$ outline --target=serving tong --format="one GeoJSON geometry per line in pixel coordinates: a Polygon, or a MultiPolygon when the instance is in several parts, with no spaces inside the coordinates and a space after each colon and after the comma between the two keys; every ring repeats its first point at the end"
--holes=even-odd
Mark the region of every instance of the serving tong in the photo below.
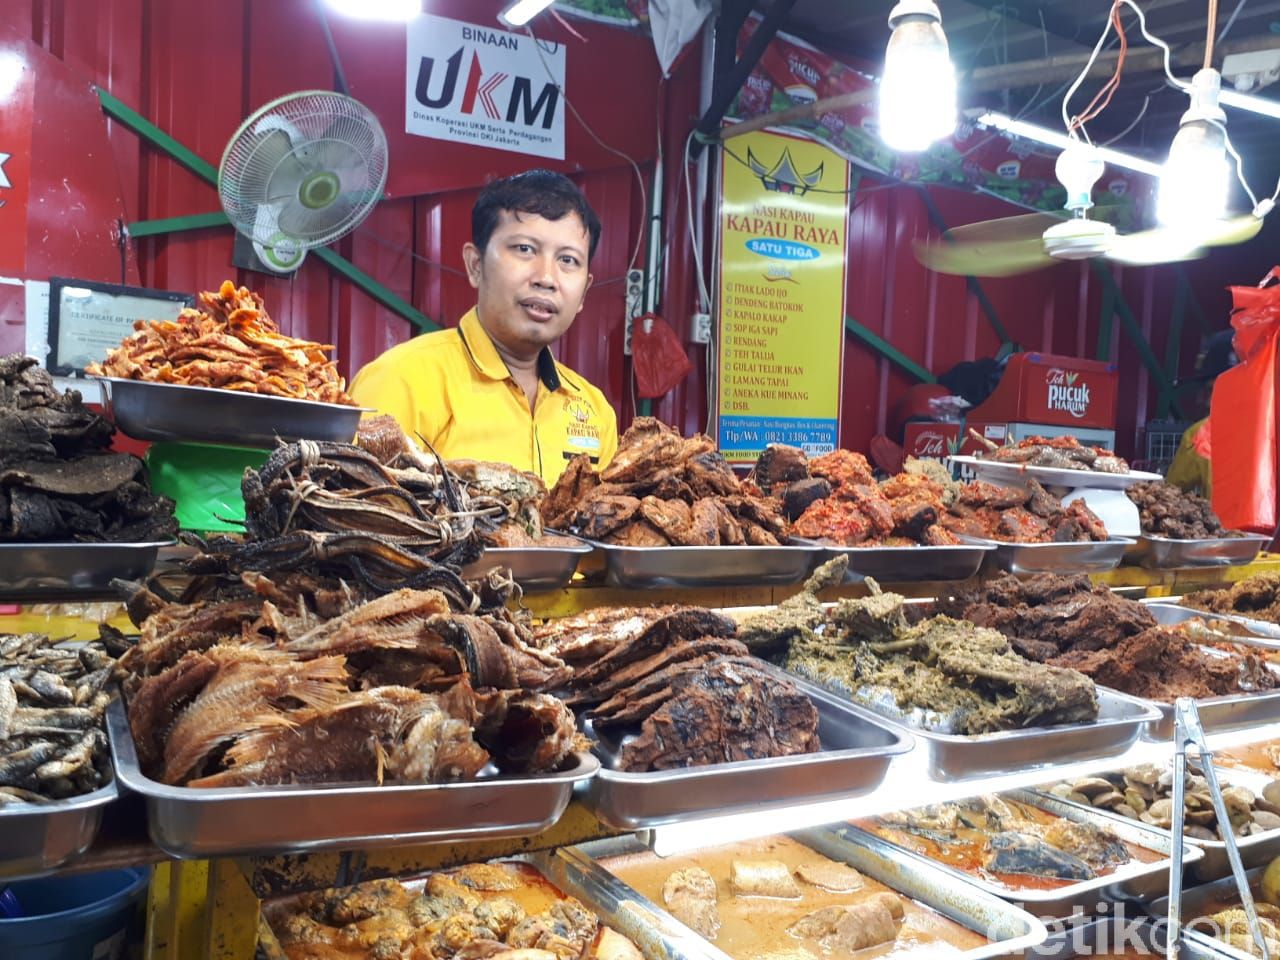
{"type": "Polygon", "coordinates": [[[1171,832],[1173,838],[1168,907],[1168,925],[1165,960],[1175,960],[1179,957],[1181,938],[1181,901],[1183,877],[1183,848],[1187,761],[1186,749],[1189,743],[1196,747],[1232,872],[1252,936],[1263,960],[1271,959],[1263,936],[1256,909],[1214,766],[1212,757],[1194,699],[1180,696],[1174,704],[1174,724],[1173,817],[1171,832]]]}

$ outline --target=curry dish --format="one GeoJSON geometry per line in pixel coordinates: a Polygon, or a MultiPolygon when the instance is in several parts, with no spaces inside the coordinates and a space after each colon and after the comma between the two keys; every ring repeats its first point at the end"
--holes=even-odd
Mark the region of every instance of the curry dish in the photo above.
{"type": "Polygon", "coordinates": [[[856,822],[857,826],[889,842],[1009,890],[1052,890],[1124,871],[1134,865],[1163,860],[1162,854],[1123,841],[1110,832],[1085,822],[1069,820],[1033,806],[1003,797],[986,797],[876,817],[856,822]]]}
{"type": "Polygon", "coordinates": [[[901,958],[957,954],[989,943],[986,938],[866,876],[787,837],[777,836],[661,859],[648,851],[606,859],[601,864],[652,902],[663,907],[736,960],[785,960],[901,958]]]}
{"type": "Polygon", "coordinates": [[[265,916],[289,960],[450,960],[463,957],[499,960],[506,957],[522,960],[643,960],[639,950],[627,938],[602,925],[594,913],[577,900],[562,893],[530,865],[519,863],[488,863],[435,873],[423,881],[378,880],[352,887],[338,888],[278,900],[263,906],[265,916]]]}

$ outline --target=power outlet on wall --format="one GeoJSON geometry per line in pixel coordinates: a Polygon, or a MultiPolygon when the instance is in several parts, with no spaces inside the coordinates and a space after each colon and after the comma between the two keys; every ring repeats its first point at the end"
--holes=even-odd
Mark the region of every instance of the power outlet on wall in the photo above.
{"type": "Polygon", "coordinates": [[[712,325],[710,313],[700,313],[692,314],[691,331],[691,341],[698,344],[709,344],[712,336],[712,325]]]}
{"type": "Polygon", "coordinates": [[[643,314],[643,271],[636,269],[628,270],[625,292],[625,320],[624,355],[631,355],[633,321],[643,314]]]}

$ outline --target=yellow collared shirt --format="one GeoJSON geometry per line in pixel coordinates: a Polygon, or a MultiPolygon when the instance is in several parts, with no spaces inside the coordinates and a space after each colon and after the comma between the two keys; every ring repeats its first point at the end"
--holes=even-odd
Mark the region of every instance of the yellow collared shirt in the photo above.
{"type": "Polygon", "coordinates": [[[532,412],[523,390],[516,384],[473,309],[462,318],[458,327],[422,335],[388,350],[359,371],[349,391],[357,404],[393,416],[411,437],[421,436],[445,459],[468,459],[503,462],[539,475],[550,487],[573,456],[586,453],[599,468],[608,464],[617,449],[617,416],[600,390],[557,361],[544,349],[538,361],[539,387],[532,412]]]}

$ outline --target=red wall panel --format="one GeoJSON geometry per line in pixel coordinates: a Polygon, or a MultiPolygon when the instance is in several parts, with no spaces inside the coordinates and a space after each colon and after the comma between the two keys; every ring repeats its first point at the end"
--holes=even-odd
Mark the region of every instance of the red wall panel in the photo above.
{"type": "MultiPolygon", "coordinates": [[[[214,165],[246,113],[284,92],[332,85],[332,72],[312,0],[212,3],[190,0],[21,0],[6,5],[0,23],[29,36],[85,79],[110,90],[214,165]]],[[[428,192],[388,200],[337,250],[434,320],[452,324],[472,303],[472,292],[460,268],[474,193],[487,179],[542,162],[513,154],[405,137],[403,127],[404,45],[402,29],[333,19],[334,35],[353,93],[377,111],[392,141],[392,181],[430,184],[428,192]]],[[[918,191],[865,179],[850,214],[847,313],[935,372],[996,351],[1001,342],[962,279],[929,274],[915,261],[914,244],[938,240],[918,191]]],[[[576,21],[585,43],[549,22],[539,32],[568,44],[570,98],[604,141],[631,154],[651,182],[660,128],[665,152],[665,233],[670,243],[661,310],[685,337],[697,298],[677,155],[698,113],[698,57],[689,57],[670,81],[660,82],[647,38],[576,21]]],[[[134,245],[140,282],[149,286],[186,290],[209,289],[229,275],[259,290],[285,331],[333,343],[346,374],[413,333],[406,322],[336,277],[314,257],[290,280],[233,272],[231,232],[222,228],[145,240],[134,245]]],[[[633,415],[628,363],[622,354],[624,278],[644,211],[632,167],[600,148],[570,116],[563,169],[579,181],[605,225],[586,308],[559,349],[562,358],[604,389],[625,422],[633,415]]],[[[1028,349],[1093,356],[1097,343],[1102,287],[1087,265],[1064,264],[1036,274],[982,283],[1010,337],[1028,349]]],[[[145,220],[218,210],[214,188],[115,125],[109,139],[128,220],[145,220]]],[[[864,450],[911,377],[852,340],[846,350],[842,442],[864,450]]],[[[1162,269],[1115,271],[1136,316],[1163,360],[1176,272],[1162,269]]],[[[1121,449],[1132,453],[1156,398],[1135,349],[1116,324],[1112,342],[1123,375],[1118,429],[1121,449]]],[[[1212,323],[1225,326],[1224,284],[1256,282],[1265,257],[1221,254],[1189,270],[1212,323]]],[[[656,414],[687,432],[704,428],[706,417],[705,347],[688,345],[696,367],[687,381],[653,404],[656,414]]],[[[1019,212],[987,198],[938,191],[933,197],[949,225],[1019,212]]],[[[491,23],[502,0],[423,0],[428,11],[491,23]]],[[[1188,326],[1181,336],[1184,371],[1196,352],[1200,332],[1188,326]]],[[[79,264],[69,261],[59,271],[75,276],[79,264]]]]}

